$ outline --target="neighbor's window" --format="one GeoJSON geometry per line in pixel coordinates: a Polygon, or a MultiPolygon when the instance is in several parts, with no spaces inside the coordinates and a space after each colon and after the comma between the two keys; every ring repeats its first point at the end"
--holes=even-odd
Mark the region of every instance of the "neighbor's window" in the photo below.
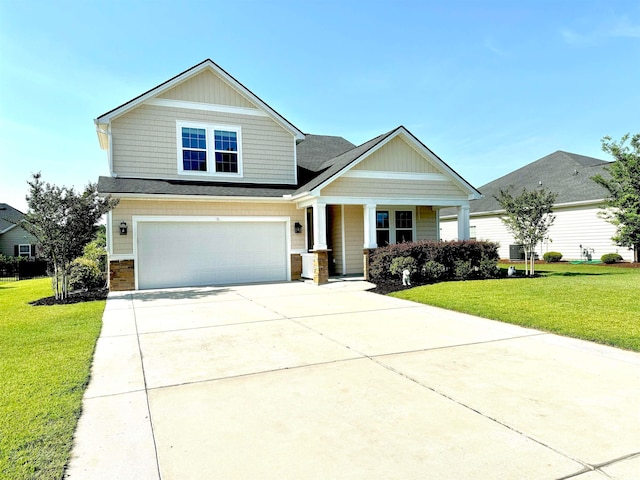
{"type": "Polygon", "coordinates": [[[187,174],[210,174],[237,175],[241,174],[241,131],[239,127],[223,127],[210,125],[190,124],[178,121],[177,125],[179,138],[179,173],[187,174]]]}
{"type": "Polygon", "coordinates": [[[18,255],[22,257],[30,257],[31,255],[31,245],[29,244],[20,244],[18,247],[18,255]]]}
{"type": "Polygon", "coordinates": [[[475,240],[476,238],[476,226],[470,226],[470,238],[471,240],[475,240]]]}

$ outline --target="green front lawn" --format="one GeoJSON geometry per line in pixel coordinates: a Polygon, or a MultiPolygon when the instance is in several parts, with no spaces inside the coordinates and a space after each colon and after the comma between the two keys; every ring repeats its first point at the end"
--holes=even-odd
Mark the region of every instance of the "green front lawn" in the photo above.
{"type": "Polygon", "coordinates": [[[15,479],[60,479],[69,457],[73,435],[81,410],[82,396],[88,382],[91,360],[100,330],[105,301],[100,301],[63,305],[33,307],[28,302],[52,295],[50,278],[0,283],[0,478],[15,479]]]}
{"type": "MultiPolygon", "coordinates": [[[[536,273],[541,273],[541,277],[438,283],[393,293],[392,296],[515,324],[632,350],[640,352],[640,269],[584,265],[561,264],[536,264],[536,273]]],[[[519,266],[518,270],[521,275],[524,266],[519,266]]]]}

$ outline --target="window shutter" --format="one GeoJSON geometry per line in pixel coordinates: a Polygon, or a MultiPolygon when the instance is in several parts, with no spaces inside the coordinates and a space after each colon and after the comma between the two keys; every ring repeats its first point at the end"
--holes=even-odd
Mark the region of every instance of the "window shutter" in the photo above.
{"type": "Polygon", "coordinates": [[[36,256],[36,246],[37,245],[33,244],[31,246],[31,256],[34,257],[36,256]]]}
{"type": "Polygon", "coordinates": [[[19,247],[16,243],[16,245],[14,245],[14,257],[18,257],[19,255],[19,247]]]}

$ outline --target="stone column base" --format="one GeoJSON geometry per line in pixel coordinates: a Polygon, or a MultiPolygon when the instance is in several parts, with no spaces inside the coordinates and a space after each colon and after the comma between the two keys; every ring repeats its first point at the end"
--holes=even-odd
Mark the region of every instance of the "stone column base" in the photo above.
{"type": "Polygon", "coordinates": [[[300,280],[302,277],[302,258],[300,254],[290,254],[291,281],[300,280]]]}
{"type": "Polygon", "coordinates": [[[318,285],[325,284],[329,282],[329,273],[328,250],[317,250],[312,252],[314,255],[314,275],[313,279],[314,283],[318,285]]]}
{"type": "Polygon", "coordinates": [[[365,281],[369,281],[370,279],[370,256],[374,249],[363,249],[363,265],[364,277],[365,281]]]}
{"type": "Polygon", "coordinates": [[[109,286],[110,291],[126,291],[135,289],[134,264],[134,260],[118,260],[114,261],[110,261],[109,264],[110,279],[109,286]]]}

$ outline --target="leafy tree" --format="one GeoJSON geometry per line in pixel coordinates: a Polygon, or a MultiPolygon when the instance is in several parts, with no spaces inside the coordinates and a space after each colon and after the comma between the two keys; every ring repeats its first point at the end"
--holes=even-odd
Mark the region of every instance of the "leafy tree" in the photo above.
{"type": "Polygon", "coordinates": [[[60,187],[42,182],[40,173],[36,173],[28,183],[30,189],[26,198],[29,210],[21,223],[24,229],[35,236],[39,242],[40,254],[51,262],[54,268],[53,287],[56,300],[66,299],[69,293],[69,274],[72,261],[83,254],[84,247],[95,238],[98,228],[96,224],[102,216],[117,205],[118,201],[109,197],[103,198],[98,195],[96,184],[88,184],[83,193],[76,193],[73,188],[60,187]]]}
{"type": "Polygon", "coordinates": [[[508,189],[499,191],[499,195],[495,197],[505,211],[502,220],[506,227],[512,234],[516,242],[523,245],[525,256],[525,275],[533,275],[535,270],[535,257],[534,252],[536,245],[545,238],[555,219],[551,209],[558,195],[543,188],[529,191],[523,188],[522,193],[516,196],[512,195],[508,189]]]}
{"type": "Polygon", "coordinates": [[[608,177],[599,174],[591,178],[609,191],[609,196],[606,200],[605,209],[602,213],[602,217],[617,227],[616,234],[611,238],[617,245],[627,247],[634,250],[634,261],[639,263],[640,249],[640,133],[632,136],[625,134],[618,143],[607,136],[602,139],[602,150],[614,157],[614,162],[603,168],[609,173],[608,177]],[[630,140],[630,145],[626,144],[630,140]]]}

